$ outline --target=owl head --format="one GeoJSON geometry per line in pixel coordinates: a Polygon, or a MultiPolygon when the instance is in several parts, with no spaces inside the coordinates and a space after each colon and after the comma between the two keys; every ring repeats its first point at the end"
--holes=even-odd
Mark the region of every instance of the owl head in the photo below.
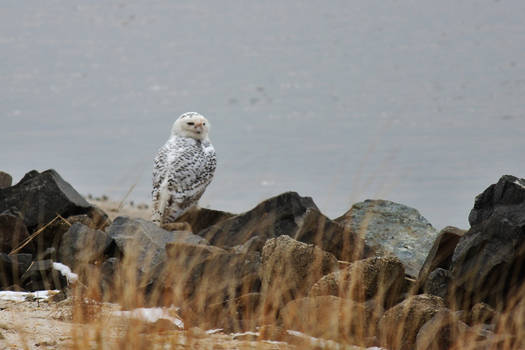
{"type": "Polygon", "coordinates": [[[184,137],[189,137],[193,138],[197,140],[204,140],[208,139],[208,134],[210,125],[207,119],[203,116],[195,112],[188,112],[181,115],[174,123],[172,129],[172,135],[184,137]]]}

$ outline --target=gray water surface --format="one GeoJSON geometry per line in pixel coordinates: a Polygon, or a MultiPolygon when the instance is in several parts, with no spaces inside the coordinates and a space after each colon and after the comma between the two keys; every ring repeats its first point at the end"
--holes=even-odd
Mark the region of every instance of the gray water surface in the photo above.
{"type": "Polygon", "coordinates": [[[183,112],[195,110],[208,117],[212,125],[211,138],[219,155],[216,176],[200,203],[204,206],[237,212],[247,210],[263,199],[290,189],[311,197],[330,218],[341,215],[355,202],[369,198],[384,198],[415,207],[438,229],[450,224],[465,228],[474,197],[505,173],[525,178],[525,36],[525,1],[444,0],[439,2],[374,0],[350,1],[156,1],[3,1],[0,13],[0,169],[9,172],[18,181],[28,170],[54,168],[82,194],[106,195],[120,200],[136,184],[129,198],[139,202],[149,202],[152,158],[168,137],[172,122],[183,112]]]}

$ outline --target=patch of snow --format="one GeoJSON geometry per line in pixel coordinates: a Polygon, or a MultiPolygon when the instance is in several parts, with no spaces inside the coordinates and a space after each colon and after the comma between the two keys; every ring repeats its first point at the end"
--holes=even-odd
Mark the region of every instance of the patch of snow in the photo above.
{"type": "Polygon", "coordinates": [[[69,283],[73,283],[77,281],[78,279],[78,275],[72,272],[70,268],[66,265],[57,262],[53,262],[53,268],[61,273],[66,278],[69,283]]]}
{"type": "Polygon", "coordinates": [[[12,301],[16,301],[21,302],[26,301],[28,297],[40,300],[46,300],[53,295],[54,295],[60,292],[57,290],[46,290],[42,291],[28,292],[4,291],[0,291],[0,300],[12,301]]]}
{"type": "Polygon", "coordinates": [[[219,329],[214,329],[206,330],[206,333],[209,334],[213,334],[218,333],[224,330],[221,328],[217,328],[219,329]]]}
{"type": "Polygon", "coordinates": [[[237,337],[239,336],[248,335],[259,336],[259,332],[247,331],[246,332],[236,333],[229,334],[233,337],[237,337]]]}
{"type": "Polygon", "coordinates": [[[525,188],[525,185],[521,183],[522,182],[518,179],[519,180],[516,180],[513,182],[523,188],[525,188]]]}
{"type": "Polygon", "coordinates": [[[112,314],[116,316],[126,317],[130,318],[139,319],[150,323],[154,323],[160,319],[164,319],[170,321],[179,328],[182,329],[184,328],[184,324],[182,320],[176,317],[170,315],[165,308],[155,307],[157,308],[139,308],[129,311],[114,311],[112,314]]]}
{"type": "Polygon", "coordinates": [[[288,343],[281,341],[266,340],[262,340],[262,342],[266,343],[271,344],[281,345],[288,344],[288,343]]]}
{"type": "MultiPolygon", "coordinates": [[[[340,350],[349,349],[363,349],[359,347],[348,346],[338,343],[334,341],[320,338],[313,337],[304,333],[297,331],[291,330],[287,330],[288,334],[302,338],[306,340],[310,341],[311,345],[323,349],[342,349],[340,350]]],[[[377,347],[370,347],[365,350],[388,350],[383,348],[377,347]]]]}

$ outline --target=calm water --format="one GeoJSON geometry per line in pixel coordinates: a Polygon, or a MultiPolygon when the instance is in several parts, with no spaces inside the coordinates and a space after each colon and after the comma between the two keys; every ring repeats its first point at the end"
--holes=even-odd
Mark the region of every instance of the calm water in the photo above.
{"type": "Polygon", "coordinates": [[[212,124],[211,137],[220,158],[216,176],[200,204],[230,211],[245,211],[267,197],[290,189],[312,197],[324,213],[335,218],[356,202],[367,198],[385,198],[415,207],[438,229],[446,225],[468,227],[467,218],[475,196],[505,173],[525,177],[525,20],[525,1],[448,0],[432,2],[374,0],[352,1],[212,1],[196,3],[187,1],[3,1],[0,13],[0,168],[19,180],[27,170],[54,168],[81,193],[122,198],[134,183],[131,200],[149,202],[151,163],[157,149],[166,141],[173,121],[183,112],[194,110],[206,115],[212,124]]]}

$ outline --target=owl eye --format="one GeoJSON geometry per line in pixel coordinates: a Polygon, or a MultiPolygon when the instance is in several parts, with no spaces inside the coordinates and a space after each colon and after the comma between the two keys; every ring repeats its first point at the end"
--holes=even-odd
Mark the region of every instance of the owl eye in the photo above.
{"type": "Polygon", "coordinates": [[[187,122],[187,125],[194,125],[194,122],[187,122]]]}
{"type": "Polygon", "coordinates": [[[205,121],[204,123],[203,121],[203,125],[206,125],[205,121]]]}

